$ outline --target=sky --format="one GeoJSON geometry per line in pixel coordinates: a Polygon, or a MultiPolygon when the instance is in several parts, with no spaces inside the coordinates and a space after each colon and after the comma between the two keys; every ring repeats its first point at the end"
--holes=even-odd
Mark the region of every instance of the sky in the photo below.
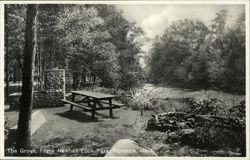
{"type": "Polygon", "coordinates": [[[153,38],[157,35],[162,33],[165,28],[175,20],[188,18],[189,19],[197,19],[203,21],[206,25],[210,25],[212,20],[215,16],[218,11],[222,9],[228,9],[228,23],[229,25],[237,18],[240,13],[244,12],[244,5],[238,4],[231,5],[221,4],[214,5],[208,4],[204,5],[196,4],[180,4],[176,5],[166,4],[120,4],[116,6],[123,11],[123,15],[130,21],[134,22],[143,29],[149,38],[153,38]]]}

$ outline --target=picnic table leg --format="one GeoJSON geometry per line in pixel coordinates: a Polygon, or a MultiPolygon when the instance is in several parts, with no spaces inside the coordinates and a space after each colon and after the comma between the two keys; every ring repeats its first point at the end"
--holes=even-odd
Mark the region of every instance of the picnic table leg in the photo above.
{"type": "MultiPolygon", "coordinates": [[[[112,108],[109,109],[110,117],[111,119],[113,116],[112,108]]],[[[112,99],[109,99],[109,107],[112,107],[112,99]]]]}
{"type": "Polygon", "coordinates": [[[92,107],[90,105],[90,101],[89,97],[86,97],[88,107],[92,107]]]}
{"type": "MultiPolygon", "coordinates": [[[[75,100],[75,95],[76,94],[72,93],[72,97],[71,101],[74,102],[75,100]]],[[[70,111],[74,110],[73,109],[73,105],[71,103],[70,111]]]]}
{"type": "Polygon", "coordinates": [[[96,107],[96,100],[94,98],[93,103],[93,104],[92,108],[93,106],[92,110],[92,114],[91,118],[94,119],[95,115],[96,107]]]}
{"type": "Polygon", "coordinates": [[[95,110],[92,110],[92,113],[91,118],[94,119],[95,117],[95,110]]]}

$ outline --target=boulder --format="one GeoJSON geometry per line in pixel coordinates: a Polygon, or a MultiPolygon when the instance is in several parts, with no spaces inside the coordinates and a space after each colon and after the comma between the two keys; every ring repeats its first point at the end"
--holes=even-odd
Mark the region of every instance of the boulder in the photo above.
{"type": "MultiPolygon", "coordinates": [[[[32,113],[31,122],[31,135],[37,130],[46,122],[46,118],[44,117],[43,113],[39,111],[36,111],[32,113]]],[[[10,130],[15,130],[17,129],[17,125],[13,126],[15,127],[10,128],[10,130]]]]}
{"type": "Polygon", "coordinates": [[[104,156],[107,157],[137,157],[148,156],[153,157],[157,156],[155,152],[151,149],[147,147],[141,145],[129,139],[122,139],[118,141],[112,146],[112,147],[110,151],[104,156]]]}

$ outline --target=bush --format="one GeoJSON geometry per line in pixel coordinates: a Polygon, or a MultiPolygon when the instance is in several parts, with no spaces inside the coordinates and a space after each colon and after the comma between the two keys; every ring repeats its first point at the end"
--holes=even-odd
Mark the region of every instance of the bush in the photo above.
{"type": "Polygon", "coordinates": [[[156,105],[158,101],[158,97],[157,94],[153,93],[152,90],[141,89],[134,93],[131,90],[129,96],[126,97],[128,97],[127,101],[127,105],[131,107],[131,108],[136,110],[140,109],[142,114],[143,110],[150,110],[155,109],[155,105],[156,105]]]}
{"type": "Polygon", "coordinates": [[[199,148],[203,148],[212,149],[212,150],[221,148],[226,147],[232,148],[234,149],[238,148],[241,150],[242,154],[246,154],[244,152],[246,138],[245,140],[245,123],[237,118],[227,118],[211,117],[210,121],[203,123],[203,125],[196,128],[194,133],[190,136],[193,140],[191,141],[195,143],[189,144],[199,148]]]}
{"type": "Polygon", "coordinates": [[[245,111],[246,107],[245,104],[245,100],[241,101],[238,105],[231,106],[233,107],[229,108],[228,116],[233,117],[237,117],[241,119],[245,120],[246,116],[246,109],[245,111]]]}
{"type": "Polygon", "coordinates": [[[239,118],[229,117],[216,116],[212,115],[199,115],[189,114],[182,112],[170,112],[168,113],[163,113],[154,115],[148,122],[147,127],[148,130],[157,130],[162,132],[166,132],[167,139],[166,137],[165,143],[180,143],[184,145],[189,145],[198,148],[203,149],[216,150],[222,148],[229,148],[234,150],[240,149],[241,154],[244,155],[246,138],[245,131],[245,122],[239,118]]]}
{"type": "Polygon", "coordinates": [[[189,99],[189,101],[191,104],[191,106],[189,110],[187,110],[187,113],[202,115],[210,115],[225,116],[229,113],[226,112],[228,112],[229,104],[226,102],[216,98],[208,98],[210,99],[204,98],[191,98],[193,99],[189,99]]]}

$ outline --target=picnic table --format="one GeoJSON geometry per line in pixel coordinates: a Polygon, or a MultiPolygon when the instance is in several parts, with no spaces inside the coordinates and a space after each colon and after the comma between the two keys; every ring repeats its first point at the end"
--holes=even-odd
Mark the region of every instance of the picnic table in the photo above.
{"type": "Polygon", "coordinates": [[[115,96],[117,95],[107,94],[96,92],[83,90],[81,91],[71,91],[72,95],[71,101],[64,99],[62,101],[67,104],[70,104],[70,111],[72,111],[74,106],[81,108],[85,111],[91,112],[92,114],[92,116],[90,117],[94,118],[97,110],[109,110],[110,117],[113,117],[113,113],[112,109],[121,108],[119,107],[125,106],[112,100],[117,97],[115,96]],[[84,99],[79,100],[75,100],[77,95],[82,97],[84,99]]]}

